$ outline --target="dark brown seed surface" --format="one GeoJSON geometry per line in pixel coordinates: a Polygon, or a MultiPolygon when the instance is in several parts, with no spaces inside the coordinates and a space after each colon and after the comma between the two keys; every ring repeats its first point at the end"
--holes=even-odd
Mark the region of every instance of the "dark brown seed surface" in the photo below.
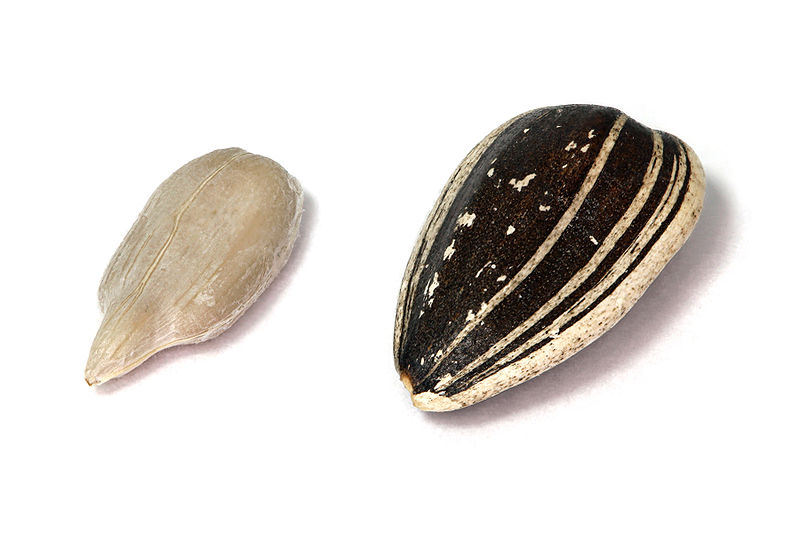
{"type": "Polygon", "coordinates": [[[416,406],[428,410],[450,410],[477,403],[555,366],[606,331],[626,313],[686,239],[700,213],[704,184],[702,167],[690,148],[671,134],[653,131],[612,108],[582,105],[538,109],[516,117],[490,134],[466,157],[447,184],[423,228],[408,265],[399,298],[395,332],[395,362],[416,406]]]}

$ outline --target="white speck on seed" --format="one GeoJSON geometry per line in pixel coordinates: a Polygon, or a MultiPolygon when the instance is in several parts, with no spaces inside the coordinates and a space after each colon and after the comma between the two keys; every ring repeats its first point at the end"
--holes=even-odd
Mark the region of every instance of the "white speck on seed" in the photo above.
{"type": "Polygon", "coordinates": [[[462,215],[459,216],[456,222],[458,226],[464,226],[471,227],[476,217],[476,214],[465,211],[462,215]]]}
{"type": "Polygon", "coordinates": [[[434,274],[429,286],[428,291],[428,295],[432,297],[436,288],[439,286],[438,276],[438,272],[434,273],[434,274]]]}
{"type": "Polygon", "coordinates": [[[443,258],[445,261],[450,259],[454,253],[456,249],[454,248],[455,240],[454,238],[451,243],[446,249],[444,252],[444,254],[443,258]]]}
{"type": "Polygon", "coordinates": [[[512,186],[514,188],[521,192],[523,188],[527,186],[530,182],[536,175],[535,173],[531,173],[522,179],[518,181],[513,179],[509,182],[512,186]]]}

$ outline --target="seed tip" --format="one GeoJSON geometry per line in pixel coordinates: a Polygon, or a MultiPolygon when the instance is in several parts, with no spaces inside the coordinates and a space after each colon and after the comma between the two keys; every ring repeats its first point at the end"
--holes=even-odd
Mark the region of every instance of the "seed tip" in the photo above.
{"type": "Polygon", "coordinates": [[[407,372],[401,370],[400,375],[401,381],[410,394],[413,405],[419,409],[425,411],[432,411],[437,412],[457,410],[465,406],[445,396],[429,392],[425,392],[415,393],[413,384],[411,378],[407,372]]]}
{"type": "Polygon", "coordinates": [[[443,412],[456,410],[466,406],[459,402],[455,401],[448,397],[430,392],[423,392],[410,395],[414,406],[423,411],[443,412]]]}
{"type": "Polygon", "coordinates": [[[412,396],[413,398],[413,386],[410,377],[405,371],[401,371],[400,373],[400,377],[401,381],[405,387],[412,396]]]}

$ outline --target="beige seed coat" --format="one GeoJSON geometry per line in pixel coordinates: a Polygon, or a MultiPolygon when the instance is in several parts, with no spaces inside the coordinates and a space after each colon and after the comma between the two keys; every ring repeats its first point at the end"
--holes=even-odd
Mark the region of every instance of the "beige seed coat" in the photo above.
{"type": "Polygon", "coordinates": [[[273,160],[234,147],[209,153],[184,165],[157,188],[109,263],[99,289],[100,305],[105,314],[91,349],[84,377],[90,385],[99,384],[128,372],[156,353],[171,346],[201,342],[217,336],[231,326],[267,287],[287,261],[297,235],[301,216],[303,196],[300,184],[273,160]]]}

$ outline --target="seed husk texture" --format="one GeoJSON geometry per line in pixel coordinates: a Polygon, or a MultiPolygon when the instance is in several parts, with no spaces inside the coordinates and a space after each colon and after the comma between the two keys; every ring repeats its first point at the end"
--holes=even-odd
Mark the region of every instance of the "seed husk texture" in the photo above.
{"type": "Polygon", "coordinates": [[[423,227],[406,268],[398,302],[394,341],[395,365],[417,408],[432,411],[448,411],[472,405],[525,381],[559,364],[611,328],[635,303],[691,233],[703,205],[704,171],[694,151],[674,135],[649,129],[614,108],[588,105],[570,105],[537,109],[515,117],[491,132],[466,156],[447,183],[423,227]]]}
{"type": "Polygon", "coordinates": [[[89,385],[99,384],[128,372],[158,352],[172,346],[202,342],[217,336],[230,327],[254,302],[287,262],[297,236],[302,211],[303,193],[299,183],[274,161],[238,148],[215,150],[190,162],[174,173],[156,189],[110,261],[99,288],[99,300],[104,317],[91,348],[84,376],[89,385]]]}

